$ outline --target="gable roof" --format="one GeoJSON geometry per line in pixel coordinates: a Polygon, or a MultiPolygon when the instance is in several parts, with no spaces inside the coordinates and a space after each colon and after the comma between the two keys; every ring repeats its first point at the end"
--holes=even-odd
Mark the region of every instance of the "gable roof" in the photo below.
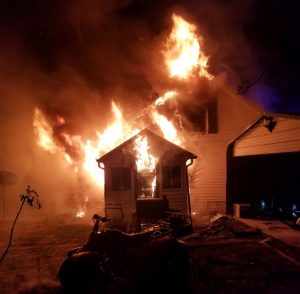
{"type": "Polygon", "coordinates": [[[300,134],[300,115],[291,115],[279,113],[272,113],[268,112],[261,116],[238,136],[228,145],[228,150],[235,156],[239,156],[263,154],[290,152],[299,152],[300,134]]]}
{"type": "Polygon", "coordinates": [[[248,131],[252,129],[257,125],[262,122],[265,118],[270,118],[274,119],[278,118],[295,119],[300,119],[300,115],[296,114],[274,113],[276,112],[265,112],[260,116],[245,129],[235,138],[229,143],[229,145],[232,144],[238,140],[245,135],[248,131]]]}
{"type": "Polygon", "coordinates": [[[188,159],[195,159],[198,157],[192,153],[173,143],[165,139],[151,131],[147,128],[145,128],[135,135],[115,148],[104,155],[98,159],[97,158],[98,165],[102,162],[108,161],[110,157],[116,152],[124,149],[131,144],[133,144],[136,139],[140,136],[145,136],[150,140],[149,145],[151,145],[151,142],[156,142],[157,145],[159,145],[160,150],[170,149],[182,154],[188,159]]]}

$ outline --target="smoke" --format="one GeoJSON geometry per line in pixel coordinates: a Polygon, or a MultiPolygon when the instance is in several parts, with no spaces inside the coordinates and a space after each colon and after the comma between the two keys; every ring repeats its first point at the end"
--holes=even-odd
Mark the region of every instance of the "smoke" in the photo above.
{"type": "Polygon", "coordinates": [[[274,111],[288,111],[291,104],[299,112],[299,106],[296,101],[298,68],[299,60],[299,47],[296,43],[299,36],[295,31],[299,26],[294,4],[284,4],[280,1],[231,1],[167,0],[163,1],[129,0],[100,1],[92,0],[28,0],[3,0],[0,5],[2,16],[0,22],[0,95],[0,128],[1,132],[0,169],[15,172],[19,178],[18,191],[22,190],[25,183],[37,184],[50,199],[65,199],[70,185],[76,181],[63,159],[43,153],[35,144],[32,123],[34,107],[39,107],[55,127],[54,133],[59,144],[66,145],[60,134],[62,130],[72,135],[80,134],[83,139],[92,138],[97,130],[105,129],[112,115],[110,111],[111,100],[115,101],[130,119],[152,102],[158,95],[175,88],[181,92],[178,108],[187,121],[198,106],[218,93],[219,88],[199,79],[188,85],[168,77],[162,54],[166,39],[172,27],[171,14],[177,12],[197,26],[198,32],[203,38],[202,50],[210,57],[209,72],[215,76],[222,75],[227,83],[234,87],[251,84],[264,70],[266,75],[247,94],[274,111]],[[63,126],[55,126],[58,115],[66,120],[63,126]],[[55,195],[48,190],[55,186],[55,195]]]}

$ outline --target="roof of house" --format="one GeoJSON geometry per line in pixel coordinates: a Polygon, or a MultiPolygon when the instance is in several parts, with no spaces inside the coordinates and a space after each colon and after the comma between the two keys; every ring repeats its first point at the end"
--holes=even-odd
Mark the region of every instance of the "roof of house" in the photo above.
{"type": "Polygon", "coordinates": [[[122,150],[134,143],[135,140],[140,136],[145,136],[147,137],[149,141],[149,146],[153,142],[155,142],[155,145],[159,147],[158,148],[157,152],[161,152],[162,153],[167,150],[173,150],[184,155],[187,159],[195,159],[198,157],[192,153],[173,143],[165,139],[151,131],[147,128],[145,128],[135,135],[115,148],[104,155],[98,159],[97,160],[98,163],[108,161],[111,156],[114,153],[120,150],[122,150]]]}

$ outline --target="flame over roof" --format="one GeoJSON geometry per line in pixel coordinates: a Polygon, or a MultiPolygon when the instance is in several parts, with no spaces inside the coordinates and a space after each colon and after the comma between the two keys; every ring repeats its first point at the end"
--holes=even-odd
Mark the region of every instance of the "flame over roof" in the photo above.
{"type": "Polygon", "coordinates": [[[156,148],[155,153],[159,156],[157,157],[162,157],[168,149],[169,150],[173,150],[178,153],[183,154],[187,160],[190,159],[196,159],[197,157],[196,155],[169,141],[163,138],[147,128],[145,128],[135,135],[104,155],[98,159],[97,160],[98,164],[108,162],[113,154],[118,151],[127,149],[129,147],[133,144],[137,137],[141,136],[145,136],[149,139],[150,145],[156,144],[160,148],[156,148]]]}

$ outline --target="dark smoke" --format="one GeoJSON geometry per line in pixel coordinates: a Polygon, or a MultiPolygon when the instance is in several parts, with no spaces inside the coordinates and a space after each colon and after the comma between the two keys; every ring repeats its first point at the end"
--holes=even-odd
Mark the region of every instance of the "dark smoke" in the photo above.
{"type": "MultiPolygon", "coordinates": [[[[38,107],[46,114],[49,121],[55,122],[57,115],[64,117],[67,123],[54,129],[58,143],[67,145],[59,134],[64,130],[72,135],[80,134],[85,139],[95,137],[95,130],[103,130],[112,116],[110,110],[112,98],[119,104],[128,118],[134,117],[139,111],[149,105],[157,96],[172,88],[184,89],[189,106],[198,105],[198,101],[214,95],[215,90],[199,81],[190,92],[188,87],[168,78],[161,53],[172,25],[170,17],[173,11],[180,12],[187,20],[196,24],[199,32],[204,38],[203,51],[210,56],[209,70],[212,75],[224,75],[227,83],[234,88],[250,85],[263,73],[263,77],[246,91],[245,95],[261,104],[266,110],[288,112],[300,112],[300,105],[298,101],[299,55],[299,27],[298,6],[296,1],[271,1],[247,0],[243,1],[159,0],[108,0],[3,0],[0,4],[1,15],[0,22],[0,84],[1,103],[0,116],[1,143],[0,169],[13,171],[21,178],[20,185],[32,181],[44,186],[45,193],[50,181],[40,174],[41,166],[48,165],[48,173],[59,175],[50,179],[53,186],[66,186],[72,179],[61,160],[47,157],[35,144],[32,126],[33,108],[38,107]]],[[[183,99],[180,106],[189,117],[189,107],[184,107],[183,99]]]]}

